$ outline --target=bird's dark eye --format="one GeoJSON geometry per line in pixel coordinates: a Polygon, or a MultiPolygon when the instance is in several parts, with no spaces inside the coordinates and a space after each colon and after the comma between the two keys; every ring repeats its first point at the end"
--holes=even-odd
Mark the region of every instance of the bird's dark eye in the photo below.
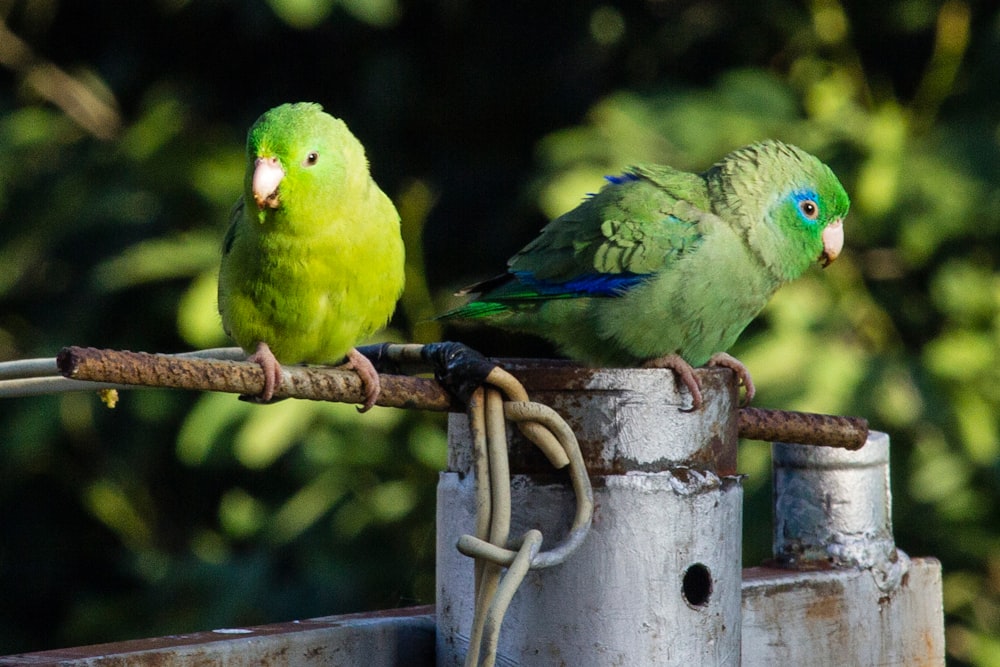
{"type": "Polygon", "coordinates": [[[809,199],[806,199],[799,201],[798,206],[801,213],[805,218],[811,221],[817,219],[819,214],[819,209],[815,201],[809,199]]]}
{"type": "Polygon", "coordinates": [[[319,156],[317,152],[311,151],[307,156],[304,162],[304,166],[311,166],[315,165],[318,161],[319,156]]]}

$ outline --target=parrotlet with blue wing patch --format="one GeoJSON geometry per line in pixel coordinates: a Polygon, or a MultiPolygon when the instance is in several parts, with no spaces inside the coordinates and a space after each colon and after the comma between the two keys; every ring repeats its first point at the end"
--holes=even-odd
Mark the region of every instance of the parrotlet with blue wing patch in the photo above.
{"type": "Polygon", "coordinates": [[[849,209],[849,196],[831,169],[817,158],[792,145],[770,140],[737,149],[700,175],[658,165],[636,165],[622,176],[610,177],[604,188],[544,227],[540,235],[509,260],[507,273],[461,291],[479,294],[475,300],[442,315],[441,319],[479,322],[542,336],[556,344],[563,354],[587,364],[620,367],[659,367],[672,369],[691,393],[694,410],[702,404],[701,389],[692,367],[705,365],[731,367],[745,387],[747,403],[753,398],[754,386],[747,368],[726,352],[779,287],[801,276],[814,261],[826,266],[840,254],[844,242],[843,221],[849,209]]]}

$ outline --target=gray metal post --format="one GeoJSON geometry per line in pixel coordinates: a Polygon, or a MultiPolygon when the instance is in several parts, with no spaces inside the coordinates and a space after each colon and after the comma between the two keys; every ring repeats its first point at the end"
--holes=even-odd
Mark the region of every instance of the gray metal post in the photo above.
{"type": "Polygon", "coordinates": [[[780,567],[750,568],[744,571],[742,633],[744,665],[770,667],[777,665],[944,665],[944,631],[940,563],[932,558],[910,558],[895,547],[892,529],[889,478],[889,437],[873,431],[863,449],[851,451],[775,443],[772,449],[774,477],[774,560],[780,567]]]}
{"type": "Polygon", "coordinates": [[[788,567],[810,569],[826,564],[836,567],[869,568],[879,576],[879,585],[887,589],[894,588],[908,569],[909,558],[895,547],[891,516],[891,494],[889,482],[889,438],[885,433],[873,432],[864,447],[856,451],[778,443],[772,445],[774,504],[774,531],[773,550],[776,561],[788,567]]]}
{"type": "MultiPolygon", "coordinates": [[[[727,371],[704,371],[706,406],[694,413],[681,412],[688,400],[677,393],[669,370],[594,370],[557,366],[514,370],[533,397],[562,413],[578,436],[594,486],[596,508],[592,530],[581,548],[562,566],[530,573],[513,599],[501,632],[498,664],[541,665],[737,665],[740,659],[740,614],[742,487],[735,473],[736,445],[735,394],[727,371]]],[[[473,531],[473,486],[469,437],[464,416],[454,415],[449,425],[450,466],[440,477],[438,493],[437,612],[437,665],[461,665],[466,651],[473,610],[473,562],[454,549],[459,535],[473,531]]],[[[512,448],[514,536],[533,526],[541,529],[549,546],[562,538],[572,513],[573,496],[562,477],[515,437],[512,448]]]]}

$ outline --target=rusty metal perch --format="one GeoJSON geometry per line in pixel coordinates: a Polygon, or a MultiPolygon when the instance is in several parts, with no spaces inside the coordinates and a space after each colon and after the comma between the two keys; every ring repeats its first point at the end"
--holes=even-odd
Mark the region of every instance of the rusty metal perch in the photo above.
{"type": "MultiPolygon", "coordinates": [[[[198,358],[72,346],[62,349],[57,358],[58,369],[66,378],[126,385],[256,394],[263,388],[263,375],[258,365],[249,362],[198,358]]],[[[739,435],[744,438],[771,441],[790,442],[854,450],[861,448],[868,437],[868,422],[862,418],[743,407],[739,413],[739,435]]],[[[361,402],[362,390],[360,380],[355,373],[334,368],[292,366],[283,368],[284,381],[275,396],[354,403],[361,402]]],[[[464,409],[439,383],[431,379],[400,375],[383,375],[382,390],[377,406],[456,412],[464,409]]]]}

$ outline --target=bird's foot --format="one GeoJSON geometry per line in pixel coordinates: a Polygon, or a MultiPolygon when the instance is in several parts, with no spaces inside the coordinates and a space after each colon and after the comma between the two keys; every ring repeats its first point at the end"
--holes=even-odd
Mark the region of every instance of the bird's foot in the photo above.
{"type": "Polygon", "coordinates": [[[352,348],[347,354],[348,361],[340,368],[353,370],[360,376],[365,394],[364,404],[358,408],[359,412],[366,412],[374,405],[381,391],[379,375],[371,361],[356,349],[352,348]]]}
{"type": "Polygon", "coordinates": [[[264,404],[272,402],[275,390],[280,385],[282,376],[281,366],[267,344],[262,341],[257,344],[255,352],[248,357],[247,361],[259,364],[264,374],[264,388],[258,395],[242,395],[240,399],[248,402],[264,404]]]}
{"type": "Polygon", "coordinates": [[[755,387],[748,369],[744,364],[734,357],[724,352],[720,352],[713,355],[708,362],[706,366],[721,367],[729,368],[736,374],[740,384],[745,388],[745,397],[740,404],[742,408],[749,405],[755,394],[755,387]]]}
{"type": "Polygon", "coordinates": [[[698,410],[703,404],[700,382],[695,375],[693,367],[677,354],[670,354],[665,356],[648,360],[641,365],[645,368],[666,368],[672,370],[680,381],[686,386],[692,397],[692,407],[681,410],[685,412],[692,412],[698,410]]]}

